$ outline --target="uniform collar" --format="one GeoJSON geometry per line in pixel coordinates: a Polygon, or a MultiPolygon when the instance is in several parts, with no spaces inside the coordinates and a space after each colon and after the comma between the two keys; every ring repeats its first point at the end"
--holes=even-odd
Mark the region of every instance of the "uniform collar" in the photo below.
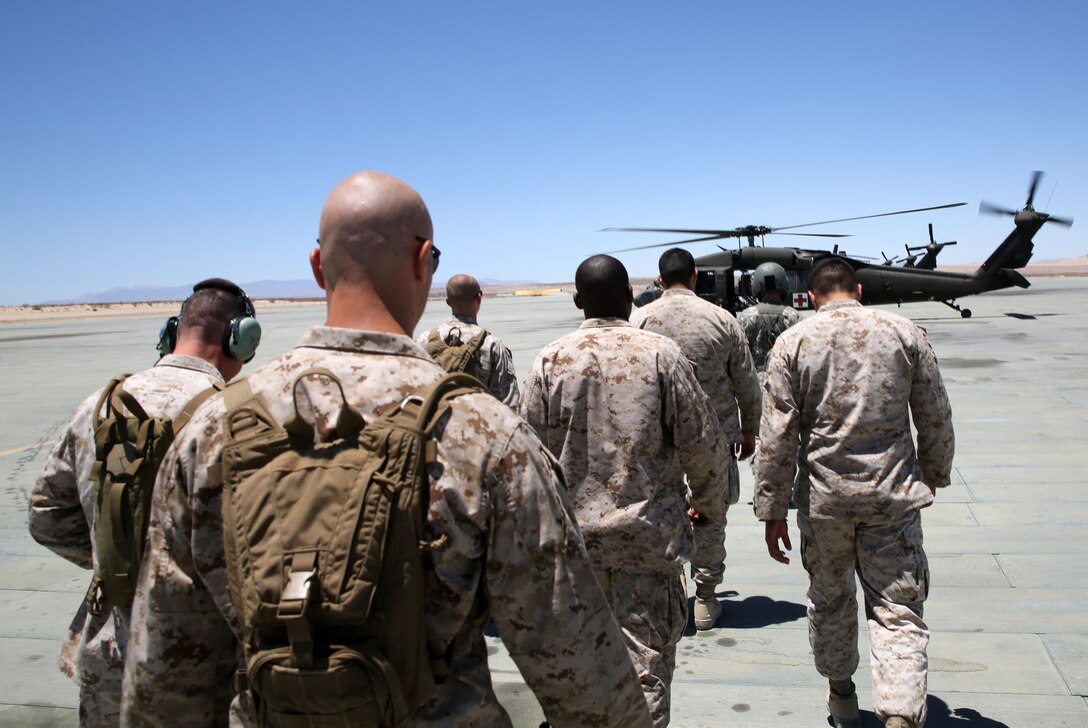
{"type": "Polygon", "coordinates": [[[855,299],[841,299],[824,304],[818,312],[831,311],[848,308],[858,307],[859,308],[863,306],[855,299]]]}
{"type": "Polygon", "coordinates": [[[223,377],[217,368],[207,361],[198,357],[184,355],[170,354],[166,354],[154,366],[167,366],[200,372],[214,377],[222,381],[223,377]]]}
{"type": "Polygon", "coordinates": [[[696,296],[695,292],[683,286],[681,286],[674,288],[670,288],[663,291],[662,297],[671,296],[696,296]]]}
{"type": "Polygon", "coordinates": [[[451,315],[451,316],[447,323],[451,323],[458,322],[471,325],[478,325],[476,317],[467,315],[451,315]]]}
{"type": "Polygon", "coordinates": [[[295,348],[313,348],[386,355],[405,356],[431,361],[424,349],[408,336],[335,327],[315,326],[307,330],[295,348]]]}
{"type": "Polygon", "coordinates": [[[594,328],[621,327],[630,326],[629,322],[623,319],[609,317],[611,318],[593,318],[587,319],[581,324],[579,328],[594,328]]]}

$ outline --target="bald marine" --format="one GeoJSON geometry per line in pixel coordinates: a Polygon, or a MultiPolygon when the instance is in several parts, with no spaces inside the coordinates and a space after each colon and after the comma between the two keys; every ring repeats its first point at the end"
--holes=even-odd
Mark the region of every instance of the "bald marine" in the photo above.
{"type": "Polygon", "coordinates": [[[474,316],[478,314],[482,298],[482,292],[479,282],[473,276],[465,274],[459,274],[450,278],[446,285],[446,301],[455,316],[474,316]]]}
{"type": "Polygon", "coordinates": [[[420,195],[404,182],[383,173],[369,171],[355,174],[337,185],[329,195],[322,210],[317,248],[310,253],[311,266],[318,285],[326,291],[329,314],[325,325],[410,335],[423,312],[440,253],[433,243],[433,228],[430,214],[420,195]]]}
{"type": "Polygon", "coordinates": [[[449,319],[417,337],[417,342],[440,364],[449,371],[462,371],[478,378],[495,397],[513,409],[518,406],[520,396],[511,351],[497,336],[480,326],[477,318],[482,304],[482,290],[477,279],[467,274],[458,274],[451,277],[446,283],[446,302],[452,314],[449,319]]]}

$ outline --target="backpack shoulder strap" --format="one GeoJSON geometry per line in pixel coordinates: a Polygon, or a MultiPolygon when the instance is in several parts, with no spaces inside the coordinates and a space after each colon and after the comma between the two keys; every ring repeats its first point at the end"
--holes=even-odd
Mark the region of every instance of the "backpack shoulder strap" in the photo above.
{"type": "Polygon", "coordinates": [[[198,408],[214,394],[223,390],[225,386],[223,382],[215,381],[207,388],[199,393],[187,403],[180,413],[175,417],[172,423],[172,429],[175,437],[183,430],[198,408]]]}
{"type": "MultiPolygon", "coordinates": [[[[476,392],[487,392],[486,387],[476,378],[461,372],[454,372],[445,375],[420,392],[420,408],[415,426],[422,431],[428,431],[436,418],[433,416],[442,404],[455,397],[476,392]]],[[[487,332],[482,332],[479,336],[484,336],[487,332]]]]}
{"type": "Polygon", "coordinates": [[[122,384],[131,374],[125,373],[113,377],[107,385],[103,388],[94,410],[93,417],[93,428],[97,430],[102,421],[101,413],[103,408],[107,403],[114,392],[115,388],[122,384]]]}
{"type": "MultiPolygon", "coordinates": [[[[131,375],[126,374],[113,378],[103,391],[96,406],[93,421],[95,436],[96,456],[100,457],[112,438],[119,440],[129,437],[127,426],[123,424],[126,417],[125,410],[127,409],[131,416],[142,423],[150,419],[144,409],[132,394],[124,389],[123,382],[131,375]],[[106,412],[105,418],[101,415],[104,408],[106,412]]],[[[148,428],[140,428],[140,434],[134,443],[139,450],[143,449],[148,432],[148,428]]]]}
{"type": "MultiPolygon", "coordinates": [[[[450,372],[432,383],[423,387],[408,397],[389,415],[397,425],[417,431],[427,435],[448,408],[449,400],[465,394],[488,391],[483,383],[474,377],[462,372],[450,372]]],[[[436,460],[436,443],[429,439],[425,445],[425,459],[429,464],[436,460]]]]}
{"type": "MultiPolygon", "coordinates": [[[[239,440],[244,439],[243,435],[247,429],[255,433],[259,430],[264,431],[274,427],[275,423],[261,399],[252,390],[247,379],[243,378],[230,383],[222,391],[225,411],[222,423],[224,451],[239,440]]],[[[227,475],[227,464],[224,458],[207,467],[207,477],[210,485],[218,487],[224,485],[227,475]]]]}
{"type": "Polygon", "coordinates": [[[467,346],[474,353],[480,349],[489,334],[487,330],[481,328],[481,331],[468,342],[467,346]]]}

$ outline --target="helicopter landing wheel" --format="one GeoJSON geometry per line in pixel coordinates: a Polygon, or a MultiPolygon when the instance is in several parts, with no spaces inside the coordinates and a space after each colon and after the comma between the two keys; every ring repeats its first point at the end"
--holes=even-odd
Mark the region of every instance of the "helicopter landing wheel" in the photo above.
{"type": "Polygon", "coordinates": [[[971,318],[971,313],[970,309],[961,308],[961,307],[952,301],[948,300],[939,301],[949,307],[959,312],[962,318],[971,318]]]}

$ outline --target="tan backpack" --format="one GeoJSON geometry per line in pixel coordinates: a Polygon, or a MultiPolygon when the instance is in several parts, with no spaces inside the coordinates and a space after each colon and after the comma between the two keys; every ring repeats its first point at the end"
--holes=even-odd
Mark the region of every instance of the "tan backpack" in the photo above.
{"type": "Polygon", "coordinates": [[[463,334],[459,327],[453,326],[444,338],[440,337],[437,329],[432,331],[424,347],[429,355],[448,372],[464,372],[474,376],[479,375],[477,356],[488,334],[487,330],[482,330],[476,335],[467,341],[463,341],[463,334]]]}
{"type": "Polygon", "coordinates": [[[176,435],[183,429],[199,405],[224,386],[216,383],[193,398],[175,419],[149,416],[133,395],[124,389],[127,374],[113,378],[103,390],[94,410],[95,460],[90,474],[94,487],[94,540],[96,559],[95,573],[86,596],[88,607],[92,614],[100,614],[105,603],[126,608],[132,604],[136,582],[145,547],[152,491],[159,467],[176,435]]]}
{"type": "MultiPolygon", "coordinates": [[[[344,401],[336,424],[336,440],[316,443],[315,429],[296,412],[281,428],[244,380],[225,390],[224,448],[220,467],[209,468],[209,479],[223,482],[224,540],[230,595],[241,622],[246,665],[243,689],[247,689],[261,727],[402,726],[430,696],[449,670],[442,656],[428,654],[424,625],[425,567],[431,564],[423,529],[430,497],[426,465],[435,461],[436,449],[429,430],[446,414],[451,398],[485,389],[466,374],[448,374],[369,423],[344,401]]],[[[339,379],[328,369],[312,368],[300,373],[291,390],[304,378],[320,376],[331,380],[344,396],[339,379]]]]}

